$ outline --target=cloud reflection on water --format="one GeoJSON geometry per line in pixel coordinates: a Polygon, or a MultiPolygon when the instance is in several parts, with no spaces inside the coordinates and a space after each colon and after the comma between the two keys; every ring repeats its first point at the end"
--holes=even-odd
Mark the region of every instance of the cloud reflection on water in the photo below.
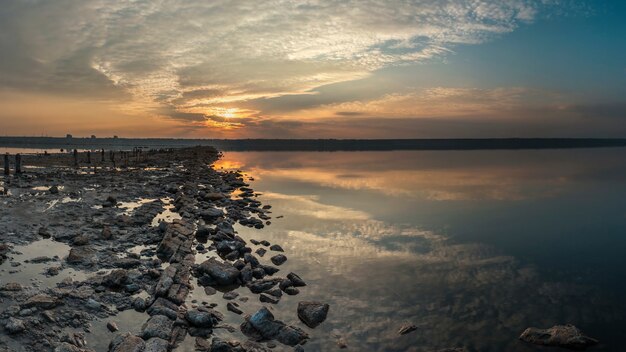
{"type": "Polygon", "coordinates": [[[226,157],[255,178],[254,187],[263,193],[261,200],[273,205],[274,215],[285,215],[260,232],[241,227],[240,232],[244,238],[261,238],[283,245],[290,260],[280,270],[298,272],[309,284],[295,300],[288,298],[277,307],[281,319],[290,320],[293,301],[311,299],[329,302],[332,308],[327,322],[310,333],[314,336],[307,347],[313,350],[335,350],[336,335],[341,335],[352,349],[374,351],[424,351],[462,345],[473,351],[532,351],[536,349],[518,342],[517,336],[526,327],[573,323],[606,342],[619,335],[619,328],[609,328],[606,324],[623,320],[624,306],[610,294],[586,282],[567,276],[547,278],[535,266],[522,262],[490,245],[476,242],[460,243],[453,241],[445,232],[429,230],[415,225],[379,220],[371,209],[383,207],[382,199],[393,198],[398,207],[406,206],[406,195],[429,198],[428,192],[449,192],[459,197],[444,197],[449,201],[487,199],[497,202],[538,197],[560,197],[582,181],[619,179],[615,170],[620,168],[612,157],[596,160],[593,171],[584,163],[594,156],[583,151],[583,157],[571,158],[559,152],[545,152],[535,155],[508,153],[513,158],[503,162],[498,152],[464,153],[393,152],[388,153],[227,153],[226,157]],[[399,338],[396,331],[406,321],[419,326],[416,332],[399,338]],[[335,203],[326,194],[329,190],[351,199],[348,205],[335,203]],[[378,196],[363,198],[362,193],[372,193],[378,196]]]}

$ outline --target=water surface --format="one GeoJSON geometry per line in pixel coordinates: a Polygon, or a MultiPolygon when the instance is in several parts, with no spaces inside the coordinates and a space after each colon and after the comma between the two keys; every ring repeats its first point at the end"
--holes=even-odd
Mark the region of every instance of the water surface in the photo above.
{"type": "Polygon", "coordinates": [[[528,351],[545,350],[519,342],[516,337],[528,326],[547,327],[557,324],[573,323],[603,343],[594,350],[623,351],[621,340],[626,334],[626,264],[626,152],[625,148],[584,150],[486,151],[320,152],[227,152],[217,167],[246,170],[263,203],[273,204],[272,225],[262,230],[238,228],[244,238],[266,239],[284,246],[289,261],[281,267],[284,274],[294,270],[310,284],[296,297],[284,297],[275,309],[277,318],[299,325],[295,311],[298,301],[310,299],[327,302],[332,306],[327,321],[315,330],[307,329],[312,336],[306,350],[337,350],[336,342],[341,339],[353,350],[382,351],[420,351],[463,346],[472,351],[528,351]],[[400,337],[397,330],[406,322],[418,326],[418,330],[400,337]]]}

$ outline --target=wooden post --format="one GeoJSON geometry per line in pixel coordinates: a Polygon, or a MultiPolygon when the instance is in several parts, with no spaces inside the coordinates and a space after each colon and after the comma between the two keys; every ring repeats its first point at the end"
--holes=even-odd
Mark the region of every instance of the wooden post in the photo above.
{"type": "Polygon", "coordinates": [[[104,162],[105,162],[105,151],[103,148],[101,151],[101,161],[104,162]]]}
{"type": "Polygon", "coordinates": [[[9,155],[7,152],[4,156],[4,175],[9,175],[10,173],[9,155]]]}
{"type": "Polygon", "coordinates": [[[87,151],[87,163],[90,164],[91,164],[91,152],[89,151],[87,151]]]}
{"type": "Polygon", "coordinates": [[[74,161],[74,166],[77,167],[78,165],[78,154],[77,149],[74,149],[73,153],[74,161]]]}
{"type": "Polygon", "coordinates": [[[22,170],[21,169],[21,156],[20,154],[16,154],[15,161],[16,162],[15,166],[15,170],[16,174],[21,174],[22,170]]]}
{"type": "Polygon", "coordinates": [[[110,158],[111,156],[111,162],[113,163],[113,167],[117,166],[115,164],[115,155],[114,151],[111,151],[110,158]]]}

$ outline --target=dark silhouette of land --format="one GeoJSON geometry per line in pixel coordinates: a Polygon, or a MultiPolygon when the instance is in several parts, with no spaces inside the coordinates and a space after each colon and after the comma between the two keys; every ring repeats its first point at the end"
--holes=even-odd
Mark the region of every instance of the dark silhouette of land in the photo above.
{"type": "Polygon", "coordinates": [[[149,148],[177,148],[193,146],[213,146],[222,151],[379,151],[402,150],[449,150],[548,149],[613,147],[626,147],[626,139],[580,138],[510,138],[488,139],[183,139],[149,138],[144,139],[132,138],[70,138],[48,137],[0,137],[0,147],[28,148],[49,150],[60,149],[131,149],[136,147],[149,148]]]}

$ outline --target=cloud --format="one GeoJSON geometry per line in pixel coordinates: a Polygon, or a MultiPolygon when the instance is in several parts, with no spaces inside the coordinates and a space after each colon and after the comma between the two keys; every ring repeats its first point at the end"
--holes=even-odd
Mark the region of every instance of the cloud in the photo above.
{"type": "MultiPolygon", "coordinates": [[[[103,0],[69,1],[25,1],[7,0],[0,11],[0,49],[3,53],[0,71],[3,88],[114,99],[125,103],[119,108],[126,113],[141,114],[149,113],[197,123],[199,114],[207,116],[207,121],[215,121],[224,109],[232,109],[246,101],[299,94],[312,94],[312,90],[320,86],[362,78],[383,67],[422,61],[447,55],[457,44],[478,44],[512,31],[521,24],[531,22],[545,6],[540,0],[470,1],[466,0],[422,1],[340,0],[216,1],[154,1],[142,0],[109,2],[103,0]]],[[[246,111],[235,111],[238,117],[254,118],[263,112],[250,108],[246,111]]],[[[230,125],[246,123],[238,120],[230,125]]]]}

